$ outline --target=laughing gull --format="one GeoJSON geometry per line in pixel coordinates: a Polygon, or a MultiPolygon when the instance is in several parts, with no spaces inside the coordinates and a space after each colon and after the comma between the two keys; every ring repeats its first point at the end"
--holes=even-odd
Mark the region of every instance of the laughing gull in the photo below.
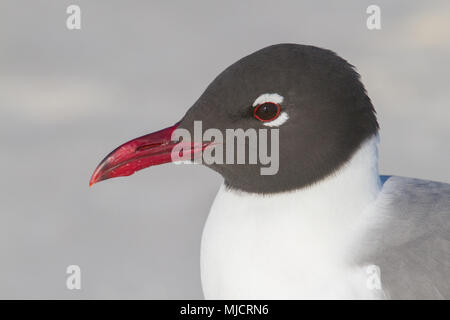
{"type": "MultiPolygon", "coordinates": [[[[176,125],[127,142],[109,154],[99,165],[91,178],[90,185],[109,178],[129,175],[143,168],[173,161],[171,154],[176,143],[171,138],[176,129],[194,130],[194,121],[201,121],[204,129],[258,129],[279,130],[279,170],[273,175],[261,175],[260,166],[251,164],[220,163],[204,164],[223,175],[224,181],[211,208],[203,233],[201,245],[201,278],[205,298],[212,299],[394,299],[450,298],[450,184],[393,176],[378,176],[378,124],[373,106],[354,67],[331,51],[311,46],[292,44],[280,44],[264,48],[237,61],[219,75],[176,125]]],[[[190,143],[191,156],[203,153],[210,145],[190,143]]]]}

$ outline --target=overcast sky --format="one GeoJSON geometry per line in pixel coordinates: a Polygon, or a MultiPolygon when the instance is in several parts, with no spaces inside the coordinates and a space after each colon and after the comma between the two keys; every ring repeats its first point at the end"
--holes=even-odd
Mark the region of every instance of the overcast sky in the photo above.
{"type": "Polygon", "coordinates": [[[221,180],[217,174],[203,167],[166,165],[144,170],[126,179],[113,179],[88,189],[89,176],[101,159],[119,144],[137,136],[171,125],[178,121],[218,73],[241,57],[268,45],[284,42],[310,44],[331,49],[356,66],[378,113],[381,128],[380,171],[384,173],[450,182],[450,107],[450,5],[449,1],[188,1],[33,1],[1,0],[0,5],[0,135],[2,176],[0,183],[0,298],[201,298],[199,267],[199,245],[202,227],[221,180]],[[65,287],[66,267],[71,264],[79,265],[82,270],[82,290],[70,291],[65,287]],[[69,31],[66,27],[66,7],[71,4],[80,5],[82,12],[82,30],[69,31]],[[369,31],[366,27],[366,7],[374,3],[381,7],[382,30],[369,31]]]}

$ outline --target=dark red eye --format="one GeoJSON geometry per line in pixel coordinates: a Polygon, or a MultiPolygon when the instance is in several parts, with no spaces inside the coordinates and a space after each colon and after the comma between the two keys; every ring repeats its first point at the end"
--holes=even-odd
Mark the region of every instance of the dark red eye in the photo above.
{"type": "Polygon", "coordinates": [[[254,109],[254,117],[259,120],[265,122],[271,121],[277,118],[279,115],[281,111],[281,107],[279,104],[271,102],[267,102],[262,104],[257,105],[254,109]]]}

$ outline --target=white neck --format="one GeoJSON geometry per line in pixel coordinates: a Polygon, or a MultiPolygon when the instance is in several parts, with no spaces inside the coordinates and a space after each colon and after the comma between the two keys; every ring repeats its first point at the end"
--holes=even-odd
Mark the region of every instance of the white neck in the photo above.
{"type": "Polygon", "coordinates": [[[348,279],[343,274],[348,272],[348,244],[358,230],[354,230],[357,219],[375,200],[381,188],[378,172],[378,135],[367,140],[345,165],[333,174],[311,186],[294,191],[269,195],[250,194],[221,187],[212,207],[204,231],[202,241],[202,281],[206,298],[263,298],[294,297],[298,298],[340,296],[339,290],[353,291],[347,288],[357,286],[364,290],[364,281],[355,278],[351,284],[334,283],[336,279],[348,279]],[[317,291],[317,281],[323,281],[323,288],[317,291]]]}
{"type": "Polygon", "coordinates": [[[280,203],[284,210],[298,214],[311,225],[318,223],[322,225],[324,219],[328,219],[326,224],[341,227],[345,225],[351,225],[370,203],[375,200],[381,188],[378,169],[378,146],[379,137],[376,135],[365,141],[351,159],[338,170],[324,179],[310,186],[293,191],[271,195],[252,194],[240,191],[230,190],[222,186],[220,193],[226,193],[236,201],[250,199],[255,201],[244,200],[248,205],[252,204],[255,208],[248,207],[249,213],[259,214],[258,208],[266,208],[264,211],[281,213],[280,203]]]}
{"type": "Polygon", "coordinates": [[[335,172],[331,175],[311,186],[270,198],[262,199],[258,199],[269,205],[270,202],[279,203],[280,197],[285,201],[294,207],[302,208],[301,213],[305,221],[309,222],[310,226],[314,226],[318,227],[324,224],[338,229],[336,231],[354,224],[357,219],[363,212],[367,206],[375,200],[381,189],[378,168],[378,147],[379,137],[376,135],[365,141],[351,159],[335,172]]]}

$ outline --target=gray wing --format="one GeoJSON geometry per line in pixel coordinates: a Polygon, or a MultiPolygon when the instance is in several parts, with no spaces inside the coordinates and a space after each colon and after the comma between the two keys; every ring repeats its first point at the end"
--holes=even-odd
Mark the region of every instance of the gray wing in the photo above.
{"type": "Polygon", "coordinates": [[[376,203],[375,210],[372,214],[375,220],[371,227],[364,237],[364,250],[361,251],[360,262],[377,265],[380,269],[382,287],[387,297],[393,299],[450,299],[450,184],[400,177],[391,177],[385,183],[376,203]]]}

